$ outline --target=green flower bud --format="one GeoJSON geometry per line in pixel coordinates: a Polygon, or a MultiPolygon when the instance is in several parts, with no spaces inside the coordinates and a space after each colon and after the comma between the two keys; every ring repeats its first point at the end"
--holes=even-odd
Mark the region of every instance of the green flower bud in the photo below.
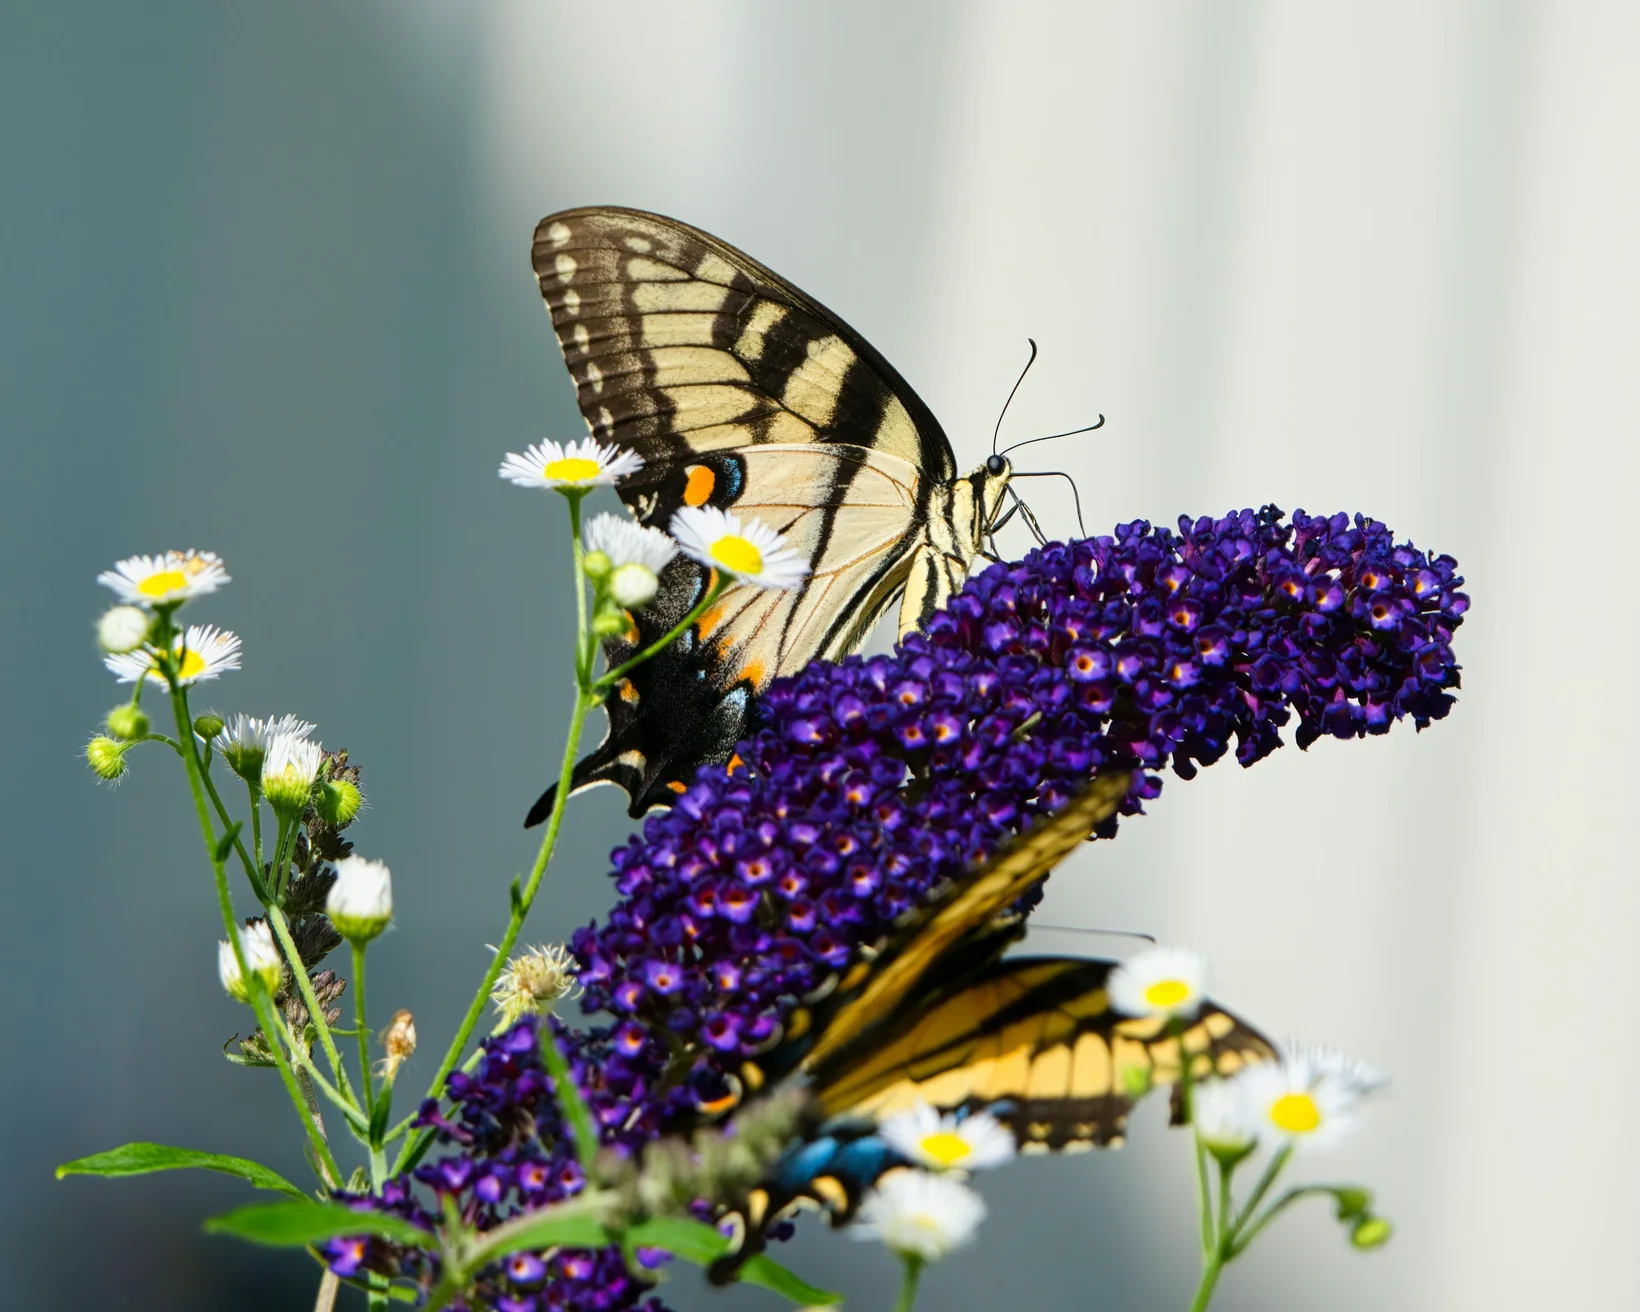
{"type": "Polygon", "coordinates": [[[1355,1226],[1351,1234],[1351,1242],[1357,1249],[1368,1250],[1384,1245],[1391,1237],[1394,1230],[1391,1223],[1380,1217],[1366,1217],[1355,1226]]]}
{"type": "Polygon", "coordinates": [[[337,877],[327,896],[326,913],[337,931],[353,943],[367,942],[384,931],[392,919],[393,903],[390,871],[385,863],[350,855],[336,862],[337,877]]]}
{"type": "Polygon", "coordinates": [[[325,782],[320,788],[314,800],[316,811],[326,823],[338,829],[346,827],[357,815],[362,805],[362,795],[356,785],[344,778],[325,782]]]}
{"type": "Polygon", "coordinates": [[[614,570],[608,585],[611,599],[624,608],[636,608],[645,606],[652,601],[658,590],[659,581],[656,573],[645,565],[637,563],[628,563],[620,566],[614,570]]]}
{"type": "Polygon", "coordinates": [[[110,710],[105,722],[107,729],[114,738],[128,742],[142,737],[147,734],[150,726],[149,719],[139,706],[131,703],[124,703],[110,710]]]}
{"type": "Polygon", "coordinates": [[[97,640],[101,649],[110,654],[122,654],[132,651],[143,643],[147,636],[150,622],[147,614],[137,606],[121,605],[112,608],[100,617],[97,626],[97,640]]]}
{"type": "Polygon", "coordinates": [[[626,632],[630,622],[626,614],[618,609],[606,609],[600,611],[594,618],[591,625],[592,632],[600,638],[617,637],[626,632]]]}
{"type": "Polygon", "coordinates": [[[127,768],[125,757],[126,747],[112,738],[100,735],[91,739],[86,748],[86,754],[89,765],[101,779],[112,782],[122,777],[127,768]]]}
{"type": "Polygon", "coordinates": [[[195,718],[194,725],[194,730],[199,737],[208,742],[217,737],[223,731],[224,721],[218,716],[207,712],[195,718]]]}
{"type": "Polygon", "coordinates": [[[1342,1221],[1365,1217],[1369,1214],[1373,1196],[1369,1190],[1355,1186],[1343,1186],[1333,1191],[1337,1206],[1337,1218],[1342,1221]]]}
{"type": "Polygon", "coordinates": [[[270,746],[262,766],[261,783],[263,794],[282,821],[299,820],[310,802],[323,756],[323,749],[319,744],[289,735],[278,735],[270,746]]]}
{"type": "Polygon", "coordinates": [[[609,556],[602,550],[594,550],[587,553],[583,558],[583,569],[587,577],[596,584],[609,577],[612,567],[612,562],[609,556]]]}

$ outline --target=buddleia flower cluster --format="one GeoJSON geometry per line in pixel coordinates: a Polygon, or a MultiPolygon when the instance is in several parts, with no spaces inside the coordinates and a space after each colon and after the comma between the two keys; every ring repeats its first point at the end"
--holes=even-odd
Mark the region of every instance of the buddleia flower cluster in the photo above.
{"type": "MultiPolygon", "coordinates": [[[[1110,536],[1047,546],[976,575],[926,627],[885,656],[816,663],[767,689],[756,735],[740,745],[732,767],[706,766],[679,800],[613,856],[618,903],[604,924],[581,929],[573,940],[587,1012],[613,1012],[614,1024],[560,1033],[571,1070],[606,1147],[631,1157],[690,1123],[700,1101],[721,1092],[723,1073],[774,1035],[792,1004],[885,935],[899,915],[1076,795],[1096,771],[1134,771],[1127,815],[1158,795],[1166,768],[1182,779],[1230,754],[1247,767],[1276,750],[1288,725],[1299,745],[1382,733],[1404,718],[1421,728],[1447,714],[1460,678],[1450,642],[1469,605],[1454,561],[1396,541],[1386,526],[1360,516],[1311,517],[1266,507],[1159,529],[1137,520],[1110,536]]],[[[489,1040],[475,1075],[450,1080],[450,1109],[428,1101],[419,1120],[445,1154],[414,1173],[439,1202],[483,1226],[577,1192],[584,1180],[539,1067],[532,1067],[537,1022],[529,1018],[489,1040]]],[[[483,1305],[506,1309],[629,1308],[649,1291],[612,1250],[561,1253],[490,1274],[483,1305]]],[[[379,1241],[336,1240],[329,1251],[336,1270],[394,1272],[425,1261],[379,1241]]],[[[402,1178],[373,1205],[415,1220],[422,1206],[402,1178]]]]}

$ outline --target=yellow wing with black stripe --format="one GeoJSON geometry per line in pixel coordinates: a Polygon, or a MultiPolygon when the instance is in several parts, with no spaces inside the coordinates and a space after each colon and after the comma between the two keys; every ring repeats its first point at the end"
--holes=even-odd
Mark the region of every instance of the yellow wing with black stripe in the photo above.
{"type": "MultiPolygon", "coordinates": [[[[575,772],[574,787],[613,781],[628,790],[634,816],[671,800],[702,763],[727,760],[746,723],[751,697],[778,675],[855,650],[902,591],[901,632],[920,624],[964,579],[1010,473],[1004,460],[959,480],[949,442],[929,409],[888,362],[840,318],[769,269],[715,237],[675,220],[634,210],[598,207],[551,215],[537,227],[533,251],[535,273],[592,435],[643,456],[645,470],[622,485],[620,494],[640,521],[665,529],[679,506],[710,505],[762,520],[783,533],[811,566],[806,586],[789,592],[732,587],[686,640],[638,669],[609,704],[610,736],[575,772]]],[[[702,567],[681,559],[666,570],[657,604],[638,613],[628,637],[608,644],[612,663],[658,638],[687,613],[709,582],[702,567]]],[[[533,824],[550,812],[550,791],[530,813],[533,824]]]]}

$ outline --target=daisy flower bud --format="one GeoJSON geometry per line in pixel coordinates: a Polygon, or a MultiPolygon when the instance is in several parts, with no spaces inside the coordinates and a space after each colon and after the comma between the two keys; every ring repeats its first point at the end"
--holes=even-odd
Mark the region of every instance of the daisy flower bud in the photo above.
{"type": "Polygon", "coordinates": [[[1355,1225],[1351,1233],[1351,1243],[1358,1249],[1367,1250],[1381,1246],[1392,1237],[1393,1227],[1390,1222],[1380,1217],[1370,1216],[1364,1218],[1355,1225]]]}
{"type": "Polygon", "coordinates": [[[205,742],[209,742],[216,738],[224,730],[224,721],[217,715],[210,713],[206,713],[195,718],[193,727],[196,734],[205,742]]]}
{"type": "Polygon", "coordinates": [[[589,439],[565,444],[549,440],[529,447],[523,455],[508,453],[498,471],[501,477],[519,486],[581,492],[594,486],[611,485],[642,468],[644,462],[635,453],[589,439]]]}
{"type": "Polygon", "coordinates": [[[142,737],[148,732],[150,725],[149,719],[139,706],[128,702],[114,707],[107,715],[105,724],[110,734],[116,739],[129,742],[142,737]]]}
{"type": "Polygon", "coordinates": [[[157,556],[136,556],[117,562],[114,569],[100,574],[97,581],[115,592],[123,602],[148,609],[173,606],[216,590],[231,581],[220,559],[214,553],[189,550],[185,552],[170,551],[157,556]]]}
{"type": "Polygon", "coordinates": [[[125,758],[126,746],[109,737],[100,735],[92,738],[87,744],[86,753],[88,764],[101,779],[112,782],[122,777],[127,768],[125,758]]]}
{"type": "Polygon", "coordinates": [[[559,999],[579,993],[574,959],[566,948],[560,945],[538,946],[508,961],[490,998],[500,1011],[498,1030],[509,1028],[524,1016],[547,1014],[559,999]]]}
{"type": "Polygon", "coordinates": [[[380,1067],[383,1078],[390,1082],[395,1078],[398,1069],[417,1049],[417,1036],[413,1014],[407,1008],[396,1011],[383,1035],[383,1040],[386,1056],[380,1067]]]}
{"type": "Polygon", "coordinates": [[[220,751],[232,770],[244,780],[259,783],[268,749],[274,738],[282,734],[304,739],[313,733],[316,726],[290,715],[265,720],[239,713],[224,725],[225,735],[220,751]]]}
{"type": "Polygon", "coordinates": [[[777,532],[757,519],[743,524],[738,517],[711,506],[685,507],[674,514],[670,527],[683,552],[699,562],[732,576],[737,582],[763,588],[786,589],[798,587],[811,571],[801,555],[777,532]]]}
{"type": "Polygon", "coordinates": [[[1207,962],[1201,954],[1185,948],[1154,946],[1141,951],[1113,970],[1106,985],[1112,1008],[1126,1015],[1169,1018],[1193,1016],[1199,1010],[1206,986],[1207,962]]]}
{"type": "Polygon", "coordinates": [[[1255,1143],[1257,1134],[1239,1085],[1231,1080],[1211,1080],[1194,1086],[1191,1095],[1193,1128],[1202,1145],[1223,1163],[1231,1163],[1245,1156],[1255,1143]]]}
{"type": "Polygon", "coordinates": [[[327,896],[326,913],[338,932],[354,944],[364,944],[379,935],[391,922],[393,907],[390,870],[385,863],[350,855],[335,862],[337,877],[327,896]]]}
{"type": "Polygon", "coordinates": [[[319,744],[291,733],[281,733],[274,736],[267,749],[261,772],[262,791],[278,816],[284,820],[298,819],[302,814],[311,797],[315,780],[322,761],[323,751],[319,744]]]}
{"type": "Polygon", "coordinates": [[[908,1110],[885,1118],[877,1131],[887,1144],[914,1165],[933,1171],[966,1171],[991,1167],[1009,1160],[1015,1155],[1015,1135],[993,1116],[982,1112],[966,1116],[942,1114],[928,1103],[920,1103],[908,1110]]]}
{"type": "Polygon", "coordinates": [[[608,555],[601,550],[589,550],[583,557],[583,570],[589,580],[595,583],[600,583],[608,577],[612,570],[613,564],[608,555]]]}
{"type": "MultiPolygon", "coordinates": [[[[241,640],[237,635],[213,626],[192,625],[174,643],[169,656],[179,685],[185,686],[219,677],[223,672],[240,669],[241,640]]],[[[169,686],[152,650],[140,649],[134,651],[106,656],[104,664],[123,683],[133,683],[144,678],[161,687],[169,686]]]]}
{"type": "MultiPolygon", "coordinates": [[[[282,980],[283,964],[267,921],[258,920],[240,932],[240,941],[247,968],[261,983],[270,997],[276,992],[282,980]]],[[[223,986],[228,995],[238,1001],[249,1004],[252,1000],[251,991],[241,973],[233,946],[228,940],[219,941],[219,975],[223,986]]]]}
{"type": "Polygon", "coordinates": [[[314,800],[315,809],[324,822],[338,829],[346,827],[357,815],[363,804],[362,794],[356,784],[347,779],[337,779],[324,782],[314,800]]]}
{"type": "Polygon", "coordinates": [[[664,533],[615,514],[603,513],[590,520],[585,531],[584,539],[590,553],[585,562],[590,577],[592,557],[601,556],[607,563],[607,589],[612,600],[624,609],[640,608],[652,601],[659,587],[659,574],[678,552],[678,544],[664,533]]]}
{"type": "Polygon", "coordinates": [[[850,1232],[859,1240],[877,1240],[902,1257],[919,1261],[936,1261],[971,1241],[986,1213],[984,1202],[976,1192],[952,1176],[898,1168],[882,1177],[861,1207],[858,1220],[850,1232]]]}
{"type": "Polygon", "coordinates": [[[105,612],[97,622],[97,642],[106,654],[123,654],[133,650],[145,641],[149,625],[149,616],[140,608],[130,605],[118,605],[105,612]]]}

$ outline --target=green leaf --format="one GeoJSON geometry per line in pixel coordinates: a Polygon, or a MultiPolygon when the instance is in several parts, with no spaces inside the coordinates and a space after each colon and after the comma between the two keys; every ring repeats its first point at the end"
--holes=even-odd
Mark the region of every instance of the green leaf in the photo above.
{"type": "Polygon", "coordinates": [[[242,827],[242,822],[236,821],[227,829],[219,840],[215,852],[215,864],[223,864],[231,853],[238,835],[242,827]]]}
{"type": "Polygon", "coordinates": [[[738,1274],[740,1281],[768,1289],[801,1307],[836,1304],[842,1301],[842,1294],[820,1289],[809,1284],[787,1268],[776,1262],[765,1254],[758,1254],[747,1261],[741,1268],[738,1274]]]}
{"type": "Polygon", "coordinates": [[[135,1142],[60,1165],[55,1174],[58,1179],[77,1174],[94,1175],[112,1178],[145,1174],[166,1170],[188,1168],[208,1169],[242,1178],[257,1188],[276,1191],[307,1202],[307,1196],[293,1184],[269,1168],[248,1159],[146,1142],[135,1142]]]}
{"type": "MultiPolygon", "coordinates": [[[[729,1252],[732,1246],[730,1240],[711,1225],[690,1218],[650,1218],[629,1228],[623,1237],[630,1245],[661,1248],[697,1265],[706,1266],[729,1252]]],[[[764,1253],[749,1259],[736,1274],[740,1281],[768,1289],[800,1306],[826,1305],[841,1302],[841,1295],[812,1286],[764,1253]]]]}
{"type": "Polygon", "coordinates": [[[203,1228],[209,1233],[227,1234],[258,1244],[280,1247],[304,1246],[341,1235],[369,1234],[428,1249],[437,1241],[429,1232],[401,1218],[374,1211],[358,1211],[340,1204],[310,1202],[251,1205],[207,1220],[203,1228]]]}
{"type": "Polygon", "coordinates": [[[706,1265],[729,1252],[731,1241],[713,1226],[690,1218],[674,1217],[654,1217],[633,1225],[626,1230],[625,1239],[635,1246],[662,1248],[697,1265],[706,1265]]]}
{"type": "Polygon", "coordinates": [[[392,1098],[392,1084],[385,1084],[377,1093],[377,1100],[368,1129],[368,1140],[373,1145],[380,1146],[383,1142],[391,1116],[392,1098]]]}
{"type": "Polygon", "coordinates": [[[469,1256],[469,1269],[474,1269],[513,1252],[553,1247],[598,1248],[615,1241],[604,1221],[609,1202],[605,1196],[583,1194],[574,1199],[520,1217],[487,1232],[482,1242],[476,1245],[469,1256]]]}
{"type": "Polygon", "coordinates": [[[599,1148],[599,1138],[589,1110],[573,1078],[552,1028],[550,1018],[541,1021],[539,1043],[543,1064],[553,1079],[555,1091],[561,1109],[570,1126],[579,1162],[583,1168],[589,1170],[599,1148]]]}

